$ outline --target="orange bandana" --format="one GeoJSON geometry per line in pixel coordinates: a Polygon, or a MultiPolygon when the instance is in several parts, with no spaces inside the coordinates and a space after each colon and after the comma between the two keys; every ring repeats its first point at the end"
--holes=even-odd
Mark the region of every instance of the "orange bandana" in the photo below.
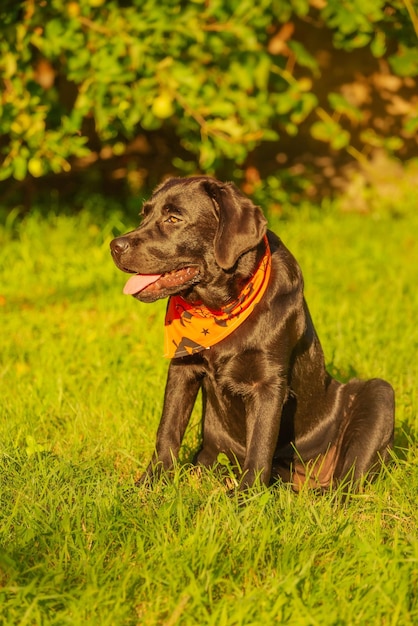
{"type": "Polygon", "coordinates": [[[253,276],[244,287],[237,300],[217,311],[213,311],[202,304],[191,305],[180,296],[173,296],[169,299],[165,321],[165,357],[172,358],[187,356],[209,348],[226,337],[250,315],[264,294],[269,281],[271,269],[271,254],[269,245],[265,236],[266,250],[253,276]]]}

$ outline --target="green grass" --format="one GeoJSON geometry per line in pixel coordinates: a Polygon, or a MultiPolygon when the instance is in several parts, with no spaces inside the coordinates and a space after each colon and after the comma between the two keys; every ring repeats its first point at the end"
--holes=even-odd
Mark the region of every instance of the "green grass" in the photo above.
{"type": "MultiPolygon", "coordinates": [[[[131,227],[113,210],[95,217],[87,211],[77,216],[27,216],[23,222],[12,219],[0,230],[0,307],[1,327],[0,384],[0,624],[11,625],[244,625],[286,624],[307,625],[410,625],[418,623],[418,453],[417,449],[418,311],[418,216],[412,211],[401,218],[302,212],[287,221],[271,223],[298,258],[304,271],[308,301],[331,371],[340,378],[383,376],[393,383],[397,396],[396,445],[393,462],[373,485],[344,502],[338,492],[320,497],[306,490],[296,496],[286,485],[251,493],[247,505],[241,508],[209,471],[199,478],[180,463],[172,484],[158,483],[151,492],[132,486],[151,456],[160,413],[167,363],[162,357],[162,331],[165,303],[142,305],[120,293],[125,279],[112,262],[107,247],[112,234],[131,227]]],[[[181,458],[186,462],[197,439],[198,411],[194,413],[181,458]]]]}

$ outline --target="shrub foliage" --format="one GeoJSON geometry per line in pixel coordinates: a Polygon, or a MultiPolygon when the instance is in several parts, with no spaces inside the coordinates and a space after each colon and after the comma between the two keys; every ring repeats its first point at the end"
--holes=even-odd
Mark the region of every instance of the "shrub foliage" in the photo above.
{"type": "Polygon", "coordinates": [[[324,68],[308,33],[319,27],[327,30],[335,54],[361,49],[384,65],[385,89],[393,96],[403,84],[411,87],[418,72],[416,32],[417,19],[410,0],[258,0],[116,0],[26,0],[1,4],[0,15],[4,34],[0,42],[1,97],[0,123],[1,179],[35,177],[70,170],[75,160],[88,164],[95,159],[127,154],[139,136],[149,133],[174,138],[181,150],[173,158],[173,166],[184,173],[199,171],[216,174],[227,162],[244,164],[257,147],[297,134],[304,124],[313,140],[328,144],[334,152],[347,150],[357,157],[379,145],[390,151],[401,152],[406,141],[414,137],[418,126],[417,108],[403,99],[394,115],[400,115],[402,131],[393,137],[383,123],[374,128],[369,123],[364,103],[349,92],[328,92],[326,103],[320,102],[314,83],[324,68]],[[354,141],[353,128],[362,131],[354,141]]]}

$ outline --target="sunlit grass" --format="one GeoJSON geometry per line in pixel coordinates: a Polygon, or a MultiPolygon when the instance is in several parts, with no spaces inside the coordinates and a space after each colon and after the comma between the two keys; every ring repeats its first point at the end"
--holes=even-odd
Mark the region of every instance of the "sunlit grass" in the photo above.
{"type": "MultiPolygon", "coordinates": [[[[296,496],[286,485],[251,494],[242,508],[210,471],[196,476],[180,463],[172,484],[158,483],[153,491],[137,490],[133,484],[150,459],[161,409],[167,363],[163,358],[162,331],[165,302],[145,306],[120,293],[125,279],[112,263],[107,247],[113,234],[131,227],[115,210],[104,218],[85,212],[76,216],[28,216],[21,222],[12,220],[0,232],[0,305],[1,327],[0,382],[0,624],[172,625],[317,624],[415,624],[418,620],[418,540],[417,535],[418,461],[417,443],[418,259],[418,217],[412,212],[403,218],[307,213],[271,223],[299,260],[304,272],[307,298],[331,371],[338,376],[385,377],[394,385],[397,397],[396,446],[393,462],[373,485],[344,502],[338,492],[320,497],[306,490],[296,496]]],[[[197,439],[197,410],[181,458],[186,461],[197,439]]]]}

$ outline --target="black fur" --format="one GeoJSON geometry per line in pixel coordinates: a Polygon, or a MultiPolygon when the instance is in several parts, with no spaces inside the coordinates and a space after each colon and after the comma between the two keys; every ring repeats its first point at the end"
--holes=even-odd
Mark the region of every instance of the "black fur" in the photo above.
{"type": "MultiPolygon", "coordinates": [[[[214,465],[220,452],[225,453],[239,469],[240,489],[253,485],[257,476],[264,485],[279,477],[297,488],[307,480],[312,486],[324,488],[349,478],[355,481],[377,467],[392,445],[394,421],[394,396],[392,387],[382,379],[363,381],[354,379],[343,385],[325,371],[323,352],[304,299],[302,275],[297,262],[278,237],[268,229],[262,212],[233,185],[202,176],[183,179],[172,179],[162,184],[144,206],[144,218],[139,228],[111,242],[113,259],[120,269],[141,274],[165,273],[185,267],[196,267],[199,273],[179,289],[182,297],[192,303],[200,301],[215,311],[235,300],[253,272],[264,250],[263,238],[266,232],[272,253],[272,272],[266,293],[250,317],[229,336],[208,350],[192,356],[173,359],[170,364],[162,416],[157,435],[156,451],[144,477],[147,481],[161,470],[170,470],[177,456],[199,389],[203,392],[202,444],[196,455],[196,464],[214,465]]],[[[156,292],[137,294],[138,299],[148,302],[179,292],[177,287],[168,287],[156,292]]]]}

